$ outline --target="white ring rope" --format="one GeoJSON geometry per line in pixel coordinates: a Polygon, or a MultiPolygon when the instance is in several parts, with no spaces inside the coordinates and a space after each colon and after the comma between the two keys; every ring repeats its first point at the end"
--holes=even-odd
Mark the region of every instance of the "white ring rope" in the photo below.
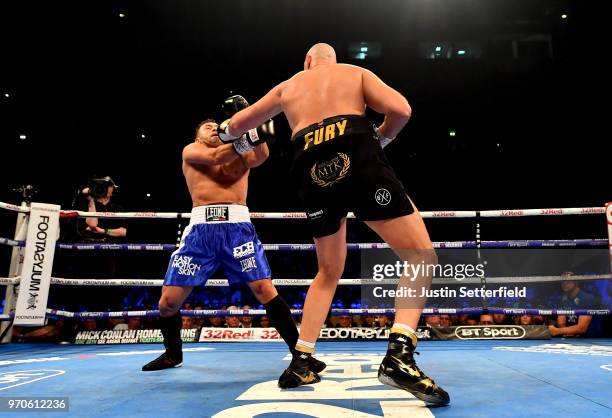
{"type": "MultiPolygon", "coordinates": [[[[61,278],[51,277],[51,284],[73,286],[130,286],[159,287],[163,285],[163,279],[81,279],[61,278]]],[[[513,283],[523,283],[554,282],[564,280],[563,276],[519,276],[515,277],[486,277],[487,284],[496,283],[508,284],[513,283]]],[[[376,285],[397,284],[399,279],[389,279],[377,280],[365,278],[356,278],[352,279],[340,279],[338,285],[376,285]]],[[[458,279],[450,278],[433,278],[433,284],[442,284],[446,285],[453,284],[481,284],[481,277],[475,277],[473,278],[458,279]]],[[[272,279],[273,284],[277,286],[308,286],[312,283],[313,279],[272,279]]],[[[600,275],[575,275],[570,279],[578,281],[611,279],[612,275],[608,274],[600,275]]],[[[229,286],[227,279],[209,279],[204,286],[209,287],[225,287],[229,286]]],[[[19,277],[10,278],[0,277],[0,285],[15,285],[19,284],[19,277]]]]}
{"type": "MultiPolygon", "coordinates": [[[[478,216],[485,217],[507,217],[540,216],[576,215],[597,214],[605,214],[605,207],[582,207],[580,208],[556,208],[534,209],[515,209],[472,211],[429,211],[421,212],[421,216],[425,218],[473,218],[478,216]]],[[[164,219],[188,218],[192,217],[190,213],[159,212],[93,212],[70,210],[62,210],[60,214],[64,217],[76,216],[81,217],[116,218],[164,219]]],[[[302,212],[251,212],[250,217],[254,219],[306,219],[306,214],[302,212]]],[[[0,209],[25,213],[29,212],[29,208],[22,207],[11,204],[0,202],[0,209]]],[[[350,212],[347,217],[354,218],[354,214],[350,212]]]]}

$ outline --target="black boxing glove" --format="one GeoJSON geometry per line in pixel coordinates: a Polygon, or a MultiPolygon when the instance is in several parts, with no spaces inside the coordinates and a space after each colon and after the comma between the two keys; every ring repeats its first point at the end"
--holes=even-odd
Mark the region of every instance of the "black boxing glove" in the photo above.
{"type": "Polygon", "coordinates": [[[223,112],[229,117],[230,117],[237,113],[241,110],[249,106],[249,104],[246,99],[242,96],[238,95],[235,95],[230,97],[225,100],[222,106],[223,112]]]}
{"type": "Polygon", "coordinates": [[[257,128],[259,136],[263,138],[267,141],[270,139],[275,138],[275,131],[274,120],[270,119],[257,128]]]}

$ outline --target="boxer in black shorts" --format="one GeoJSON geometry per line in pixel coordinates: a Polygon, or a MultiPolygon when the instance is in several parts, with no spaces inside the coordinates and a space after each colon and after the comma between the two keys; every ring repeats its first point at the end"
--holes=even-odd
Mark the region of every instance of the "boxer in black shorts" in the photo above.
{"type": "Polygon", "coordinates": [[[410,214],[415,211],[400,182],[389,164],[380,144],[373,124],[365,116],[353,115],[342,115],[328,118],[317,124],[313,124],[297,132],[292,138],[294,157],[292,172],[300,198],[306,210],[313,237],[318,238],[335,233],[340,227],[341,220],[346,217],[349,211],[354,212],[357,218],[364,221],[373,221],[393,218],[410,214]]]}
{"type": "MultiPolygon", "coordinates": [[[[398,135],[411,116],[411,107],[401,94],[387,85],[371,71],[357,66],[337,63],[334,49],[326,44],[315,44],[307,53],[303,71],[279,84],[253,105],[237,113],[220,125],[220,139],[232,140],[283,111],[293,133],[295,154],[292,172],[297,190],[309,218],[317,254],[318,272],[309,288],[304,305],[300,333],[290,365],[280,377],[278,383],[281,388],[289,388],[318,382],[319,378],[309,365],[309,359],[315,349],[315,344],[328,312],[346,261],[346,214],[350,210],[385,241],[402,260],[414,264],[435,264],[437,259],[425,225],[419,213],[407,196],[385,158],[382,149],[398,135]],[[375,128],[365,119],[366,107],[386,116],[383,123],[375,128]]],[[[390,333],[388,349],[378,372],[379,382],[406,390],[423,401],[443,406],[450,402],[449,395],[418,368],[413,356],[417,344],[416,329],[426,298],[409,298],[410,306],[405,305],[406,299],[396,298],[395,321],[390,333]]],[[[431,285],[431,275],[427,273],[411,279],[418,288],[414,290],[419,294],[431,285]]]]}

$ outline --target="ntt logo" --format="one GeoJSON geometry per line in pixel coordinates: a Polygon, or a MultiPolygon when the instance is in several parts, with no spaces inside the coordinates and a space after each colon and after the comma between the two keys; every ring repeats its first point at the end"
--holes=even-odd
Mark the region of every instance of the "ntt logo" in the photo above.
{"type": "Polygon", "coordinates": [[[470,339],[521,339],[525,337],[526,331],[523,327],[519,326],[460,326],[455,329],[455,334],[457,338],[465,340],[470,339]]]}

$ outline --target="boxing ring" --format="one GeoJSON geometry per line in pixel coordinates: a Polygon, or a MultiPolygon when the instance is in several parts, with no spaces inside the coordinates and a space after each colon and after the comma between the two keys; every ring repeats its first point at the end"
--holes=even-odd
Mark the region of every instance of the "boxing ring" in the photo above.
{"type": "MultiPolygon", "coordinates": [[[[419,365],[451,394],[451,406],[429,408],[408,393],[379,384],[375,373],[386,349],[386,341],[318,342],[316,356],[328,364],[320,384],[281,391],[276,385],[277,377],[290,360],[283,342],[203,342],[184,345],[184,367],[157,372],[141,372],[140,367],[163,351],[161,344],[71,345],[12,343],[0,345],[0,397],[68,397],[69,410],[57,414],[63,416],[86,417],[252,417],[257,416],[294,417],[407,417],[524,416],[537,417],[566,416],[589,417],[610,416],[612,408],[612,339],[585,339],[421,341],[419,365]]],[[[424,218],[475,218],[477,227],[479,218],[607,214],[608,228],[612,231],[612,205],[602,208],[534,209],[526,210],[421,212],[424,218]]],[[[611,239],[481,241],[478,228],[473,241],[435,242],[435,248],[501,248],[608,247],[612,253],[611,239]]],[[[13,246],[13,254],[9,277],[0,278],[0,284],[7,286],[7,302],[21,282],[20,268],[26,243],[23,225],[30,209],[0,202],[0,208],[18,212],[21,218],[14,239],[0,238],[0,244],[13,246]]],[[[575,310],[492,308],[473,307],[450,309],[427,308],[423,314],[495,313],[547,315],[562,314],[610,315],[610,310],[575,310]]],[[[87,251],[173,251],[175,244],[81,244],[59,243],[56,248],[87,251]]],[[[46,316],[73,319],[102,318],[156,317],[157,310],[102,312],[70,312],[45,306],[46,316]]],[[[51,286],[161,286],[162,280],[75,279],[51,277],[51,286]]],[[[61,211],[61,217],[89,216],[152,219],[186,219],[190,214],[164,213],[106,213],[61,211]]],[[[183,316],[260,315],[266,311],[251,310],[182,310],[183,316]]],[[[251,213],[252,219],[283,219],[292,221],[306,218],[302,213],[251,213]]],[[[313,251],[312,244],[266,244],[267,251],[313,251]]],[[[332,309],[333,314],[391,313],[393,309],[332,309]]],[[[275,286],[306,286],[310,279],[274,279],[275,286]]],[[[349,251],[386,247],[381,243],[348,243],[349,251]]],[[[340,286],[367,284],[369,278],[341,279],[340,286]]],[[[227,286],[226,280],[210,280],[206,286],[227,286]]],[[[15,316],[7,310],[0,318],[6,322],[15,316]]],[[[41,411],[21,411],[22,416],[34,416],[41,411]]]]}

